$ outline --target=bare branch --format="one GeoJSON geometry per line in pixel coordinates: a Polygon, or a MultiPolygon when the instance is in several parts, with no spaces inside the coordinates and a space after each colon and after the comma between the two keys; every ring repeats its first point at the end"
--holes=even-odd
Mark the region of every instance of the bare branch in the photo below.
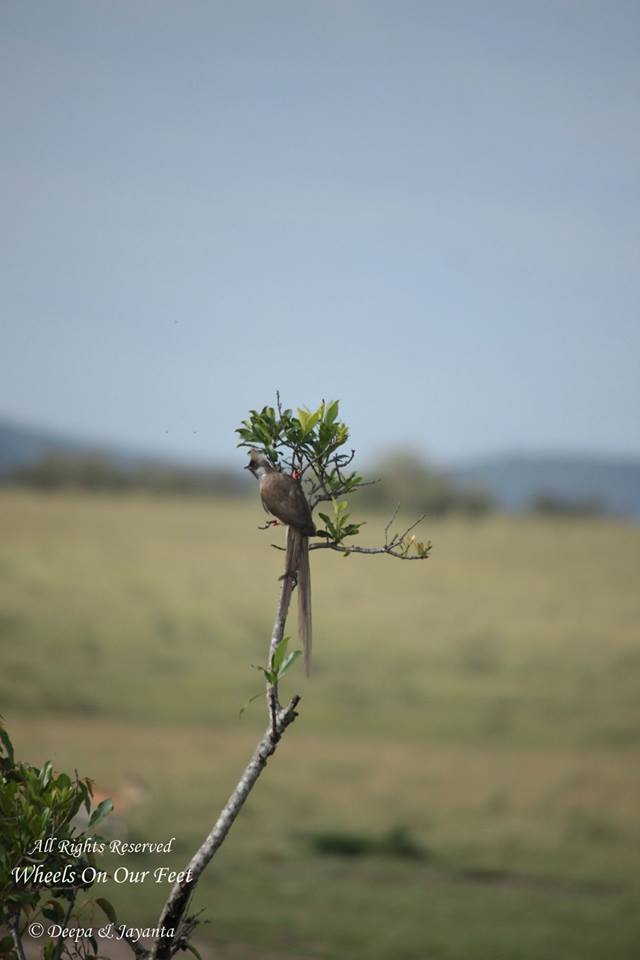
{"type": "Polygon", "coordinates": [[[408,550],[411,544],[404,544],[409,533],[425,519],[426,515],[422,515],[401,533],[396,533],[389,539],[390,528],[399,511],[399,505],[384,529],[385,537],[385,543],[377,547],[364,547],[353,545],[345,545],[331,541],[310,544],[309,550],[329,549],[346,554],[356,553],[372,555],[379,554],[384,554],[404,560],[419,560],[428,559],[430,546],[425,549],[424,553],[411,556],[408,555],[408,550]]]}
{"type": "Polygon", "coordinates": [[[428,552],[423,555],[417,555],[410,556],[397,550],[391,546],[371,547],[347,546],[330,542],[311,544],[309,547],[309,551],[325,549],[329,549],[346,554],[357,553],[372,555],[379,554],[384,554],[404,560],[421,560],[428,559],[428,552]]]}

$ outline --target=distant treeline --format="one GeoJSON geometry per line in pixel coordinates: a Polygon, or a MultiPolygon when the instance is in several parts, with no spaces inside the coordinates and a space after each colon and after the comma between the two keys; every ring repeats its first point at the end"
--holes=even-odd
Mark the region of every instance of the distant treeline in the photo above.
{"type": "MultiPolygon", "coordinates": [[[[15,469],[1,479],[5,485],[18,485],[45,491],[76,489],[127,493],[136,491],[184,495],[242,496],[255,491],[242,469],[191,466],[147,460],[125,461],[101,453],[69,452],[48,454],[35,463],[15,469]]],[[[407,509],[432,516],[441,516],[453,513],[474,517],[482,516],[496,509],[496,504],[490,493],[478,486],[461,486],[453,482],[447,473],[426,463],[412,454],[399,452],[386,457],[366,471],[366,477],[377,481],[357,492],[358,503],[366,508],[387,510],[398,504],[407,509]]],[[[599,515],[603,510],[597,501],[562,498],[543,493],[532,499],[528,506],[530,512],[551,517],[574,517],[599,515]]]]}
{"type": "Polygon", "coordinates": [[[77,488],[85,490],[123,492],[142,491],[188,495],[215,495],[228,496],[241,495],[247,491],[249,484],[229,469],[186,466],[152,461],[123,462],[100,453],[53,453],[45,456],[34,464],[17,468],[2,478],[5,484],[25,486],[45,491],[52,491],[77,488]]]}
{"type": "Polygon", "coordinates": [[[599,516],[605,513],[602,503],[597,498],[572,499],[549,493],[541,493],[532,499],[529,506],[530,512],[549,517],[592,517],[599,516]]]}
{"type": "Polygon", "coordinates": [[[358,494],[359,502],[371,507],[387,508],[400,504],[403,509],[432,516],[440,516],[451,513],[460,513],[469,516],[481,516],[495,509],[495,502],[487,491],[474,487],[460,487],[453,482],[446,472],[430,465],[410,453],[398,452],[383,458],[367,472],[367,477],[374,478],[377,482],[363,488],[358,494]]]}
{"type": "MultiPolygon", "coordinates": [[[[75,489],[122,492],[141,491],[195,495],[241,496],[255,491],[242,469],[203,468],[150,461],[124,462],[100,453],[51,453],[33,464],[15,469],[4,478],[5,484],[25,486],[44,491],[75,489]]],[[[387,458],[366,473],[380,481],[357,493],[360,505],[372,508],[388,508],[390,504],[401,503],[403,507],[425,512],[433,516],[453,512],[479,516],[493,508],[493,501],[484,491],[472,489],[458,490],[445,474],[408,455],[399,454],[387,458]]]]}

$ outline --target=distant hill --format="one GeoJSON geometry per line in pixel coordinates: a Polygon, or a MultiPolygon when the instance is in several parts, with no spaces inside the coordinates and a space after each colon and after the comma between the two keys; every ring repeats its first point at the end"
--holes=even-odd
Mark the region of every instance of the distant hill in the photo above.
{"type": "Polygon", "coordinates": [[[536,497],[554,497],[560,500],[598,503],[604,512],[640,519],[640,460],[589,456],[579,457],[555,455],[506,455],[470,461],[451,467],[448,472],[454,481],[462,485],[476,485],[491,493],[499,507],[512,511],[522,510],[530,505],[536,497]]]}
{"type": "Polygon", "coordinates": [[[250,486],[250,481],[243,471],[213,464],[202,465],[150,454],[123,446],[103,445],[54,432],[20,425],[0,418],[0,483],[18,483],[48,490],[71,486],[92,489],[124,490],[139,489],[166,492],[228,495],[241,494],[250,486]]]}
{"type": "Polygon", "coordinates": [[[0,477],[8,475],[18,468],[35,464],[45,456],[54,453],[75,453],[93,451],[96,447],[86,442],[48,431],[24,426],[5,419],[0,419],[0,477]]]}

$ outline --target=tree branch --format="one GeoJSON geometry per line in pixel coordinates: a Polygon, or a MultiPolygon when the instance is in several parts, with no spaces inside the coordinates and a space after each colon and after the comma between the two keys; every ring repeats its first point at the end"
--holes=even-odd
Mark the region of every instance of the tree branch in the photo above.
{"type": "Polygon", "coordinates": [[[147,960],[151,955],[151,951],[147,949],[138,941],[136,941],[131,937],[121,928],[120,935],[130,948],[138,960],[147,960]]]}
{"type": "Polygon", "coordinates": [[[19,960],[25,960],[25,955],[21,937],[18,929],[17,922],[11,922],[9,925],[15,948],[19,960]]]}
{"type": "MultiPolygon", "coordinates": [[[[277,680],[272,684],[267,677],[266,690],[269,724],[242,775],[210,832],[185,869],[185,879],[176,883],[171,891],[160,916],[157,926],[164,929],[148,955],[151,960],[169,960],[183,945],[186,935],[193,929],[193,922],[186,931],[184,918],[195,889],[203,872],[226,838],[235,820],[287,728],[297,717],[297,707],[301,697],[295,695],[284,709],[279,705],[277,680]]],[[[270,670],[274,654],[283,638],[287,615],[295,582],[285,568],[273,630],[269,645],[268,666],[270,670]]]]}
{"type": "MultiPolygon", "coordinates": [[[[176,883],[170,893],[158,921],[161,932],[145,960],[168,960],[184,946],[197,921],[193,916],[187,917],[186,912],[202,873],[225,840],[237,816],[289,725],[296,719],[299,696],[294,696],[286,707],[281,707],[278,695],[278,650],[283,642],[286,620],[295,583],[287,558],[273,629],[269,644],[267,666],[261,668],[265,674],[268,726],[231,795],[210,832],[183,872],[184,879],[176,883]]],[[[312,511],[321,501],[335,500],[366,485],[356,473],[346,476],[343,471],[351,464],[356,451],[344,455],[336,452],[348,439],[348,427],[337,421],[338,403],[333,401],[330,416],[323,402],[316,412],[299,411],[299,420],[283,409],[278,391],[276,398],[279,421],[275,420],[273,408],[265,407],[261,413],[252,410],[250,416],[237,431],[243,441],[238,446],[259,445],[276,465],[284,462],[296,479],[304,477],[309,505],[312,511]],[[281,455],[282,447],[290,452],[290,460],[281,455]]],[[[341,553],[386,554],[402,559],[426,559],[431,545],[416,544],[414,535],[407,541],[408,535],[425,516],[418,519],[402,533],[389,534],[398,510],[385,527],[384,545],[377,547],[344,546],[341,541],[355,532],[361,524],[345,524],[347,516],[344,503],[336,507],[337,525],[328,524],[335,536],[335,540],[311,544],[309,550],[331,549],[341,553]],[[408,556],[414,543],[418,551],[418,556],[408,556]]]]}
{"type": "MultiPolygon", "coordinates": [[[[287,615],[295,582],[292,576],[288,575],[285,567],[285,573],[282,578],[281,591],[269,647],[268,666],[272,664],[274,655],[283,638],[287,615]]],[[[272,734],[275,736],[277,732],[277,717],[280,706],[278,696],[278,688],[277,679],[272,684],[267,677],[266,684],[266,694],[272,734]]]]}
{"type": "Polygon", "coordinates": [[[385,540],[383,545],[376,547],[364,547],[353,545],[346,545],[330,540],[310,544],[309,551],[324,549],[329,549],[346,554],[357,553],[370,555],[385,554],[403,560],[423,560],[428,558],[431,547],[430,542],[425,546],[423,552],[409,556],[408,551],[415,540],[414,536],[407,545],[406,540],[409,533],[423,521],[427,515],[423,514],[401,533],[394,533],[389,540],[390,529],[399,511],[399,505],[384,528],[385,540]]]}
{"type": "MultiPolygon", "coordinates": [[[[430,542],[426,545],[423,552],[411,556],[407,553],[411,545],[404,542],[409,533],[425,519],[426,514],[422,515],[401,533],[395,533],[389,541],[389,530],[399,510],[398,506],[384,529],[385,537],[385,543],[378,547],[364,547],[353,545],[347,545],[327,539],[309,545],[309,551],[329,549],[346,554],[357,553],[370,555],[385,554],[403,560],[421,560],[428,559],[431,547],[430,542]]],[[[285,548],[273,543],[269,545],[274,549],[285,552],[285,548]]]]}
{"type": "Polygon", "coordinates": [[[324,549],[329,549],[346,554],[356,553],[372,555],[380,554],[384,554],[404,560],[420,560],[429,559],[426,552],[424,556],[416,555],[410,556],[400,552],[389,545],[378,547],[345,546],[330,542],[324,543],[316,543],[309,546],[309,551],[324,549]]]}
{"type": "Polygon", "coordinates": [[[68,927],[69,922],[75,903],[77,895],[77,891],[72,894],[62,925],[62,929],[55,948],[53,956],[54,960],[61,960],[64,944],[64,940],[63,933],[64,929],[68,927]]]}
{"type": "Polygon", "coordinates": [[[175,942],[175,935],[197,884],[204,870],[224,841],[241,809],[267,763],[269,757],[273,755],[284,732],[297,716],[296,710],[300,697],[295,695],[286,707],[277,712],[274,731],[271,721],[239,781],[209,834],[188,865],[186,878],[174,885],[158,921],[158,926],[165,929],[165,936],[160,936],[151,954],[152,960],[168,960],[179,947],[175,942]]]}

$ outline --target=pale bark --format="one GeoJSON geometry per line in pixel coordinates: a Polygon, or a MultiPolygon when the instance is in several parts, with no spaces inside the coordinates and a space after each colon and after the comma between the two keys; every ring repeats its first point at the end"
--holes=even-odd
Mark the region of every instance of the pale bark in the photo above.
{"type": "MultiPolygon", "coordinates": [[[[157,925],[166,931],[174,930],[173,935],[167,933],[156,941],[150,952],[150,960],[168,960],[180,948],[185,937],[181,933],[189,903],[199,880],[203,872],[225,840],[236,818],[287,728],[297,718],[296,708],[301,697],[295,695],[284,709],[279,706],[277,682],[272,684],[267,679],[266,692],[270,722],[267,730],[257,746],[241,777],[208,835],[185,869],[186,879],[174,885],[164,906],[157,925]]],[[[282,641],[294,583],[293,578],[284,574],[278,606],[269,648],[268,669],[271,664],[273,655],[282,641]]]]}

